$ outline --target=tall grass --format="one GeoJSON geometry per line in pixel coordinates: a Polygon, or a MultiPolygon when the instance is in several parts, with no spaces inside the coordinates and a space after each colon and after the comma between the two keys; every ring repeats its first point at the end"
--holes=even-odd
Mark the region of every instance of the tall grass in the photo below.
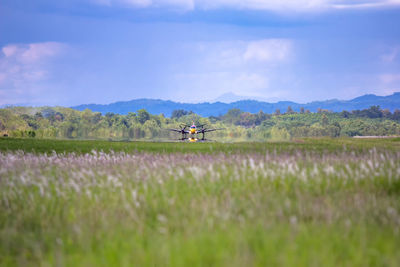
{"type": "Polygon", "coordinates": [[[89,153],[93,150],[108,152],[112,151],[117,152],[136,153],[140,152],[163,153],[206,153],[210,154],[219,153],[294,153],[298,151],[312,151],[322,153],[335,153],[345,151],[353,151],[356,153],[364,153],[371,149],[398,151],[400,150],[400,138],[376,139],[333,138],[310,138],[295,140],[292,142],[248,142],[228,143],[210,142],[203,143],[167,142],[115,142],[96,140],[76,140],[42,139],[5,138],[0,138],[0,151],[6,152],[10,151],[23,150],[27,152],[42,153],[51,153],[54,151],[58,153],[75,153],[82,154],[89,153]]]}
{"type": "Polygon", "coordinates": [[[349,150],[322,154],[311,150],[291,150],[286,153],[258,153],[172,154],[109,152],[33,154],[21,151],[0,153],[0,261],[1,265],[84,266],[213,266],[287,265],[298,266],[357,266],[376,265],[395,266],[400,264],[400,161],[400,152],[371,150],[362,154],[349,150]]]}

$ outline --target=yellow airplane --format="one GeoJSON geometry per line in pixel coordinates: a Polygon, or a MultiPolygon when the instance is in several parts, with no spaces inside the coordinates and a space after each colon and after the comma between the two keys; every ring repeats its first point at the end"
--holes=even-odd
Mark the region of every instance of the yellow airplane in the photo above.
{"type": "Polygon", "coordinates": [[[181,129],[166,129],[168,130],[181,133],[183,138],[177,139],[183,141],[188,140],[189,142],[206,141],[205,137],[205,133],[220,130],[223,128],[219,129],[208,129],[203,127],[206,125],[202,125],[196,126],[193,121],[192,126],[188,125],[181,125],[181,129]],[[202,138],[197,138],[198,134],[202,134],[202,138]],[[185,129],[189,127],[188,131],[185,129]],[[188,135],[190,136],[188,138],[187,134],[188,135]]]}

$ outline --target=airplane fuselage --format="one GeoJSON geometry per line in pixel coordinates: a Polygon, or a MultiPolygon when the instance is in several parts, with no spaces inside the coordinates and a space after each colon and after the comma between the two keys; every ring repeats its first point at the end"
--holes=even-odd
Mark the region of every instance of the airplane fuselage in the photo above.
{"type": "Polygon", "coordinates": [[[190,128],[189,132],[192,136],[193,135],[197,133],[196,126],[193,124],[190,128]]]}

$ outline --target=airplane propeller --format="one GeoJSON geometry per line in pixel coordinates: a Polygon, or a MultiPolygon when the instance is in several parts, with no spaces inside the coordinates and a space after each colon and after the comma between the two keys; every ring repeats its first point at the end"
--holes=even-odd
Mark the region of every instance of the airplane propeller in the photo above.
{"type": "Polygon", "coordinates": [[[186,128],[189,126],[185,125],[180,125],[180,127],[179,125],[180,129],[166,129],[166,130],[178,132],[182,134],[183,135],[187,133],[186,130],[186,128]]]}

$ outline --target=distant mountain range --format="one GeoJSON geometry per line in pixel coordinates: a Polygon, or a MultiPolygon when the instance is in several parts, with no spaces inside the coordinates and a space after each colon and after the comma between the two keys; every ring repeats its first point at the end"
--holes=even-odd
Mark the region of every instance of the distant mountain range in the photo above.
{"type": "Polygon", "coordinates": [[[340,112],[344,110],[348,111],[368,108],[374,105],[378,105],[383,109],[388,109],[392,111],[396,109],[400,109],[400,91],[391,95],[385,96],[377,96],[373,94],[368,94],[349,100],[337,100],[337,99],[322,101],[316,101],[304,104],[297,103],[289,101],[281,101],[274,103],[263,102],[254,100],[242,100],[231,103],[221,103],[223,102],[207,103],[209,102],[195,104],[185,103],[180,103],[167,100],[145,99],[139,99],[128,101],[122,101],[104,105],[96,104],[85,104],[72,107],[74,109],[82,111],[86,109],[89,109],[95,112],[100,112],[104,114],[110,112],[120,114],[126,114],[130,112],[135,112],[140,109],[145,109],[152,114],[159,114],[163,113],[166,116],[171,116],[173,110],[180,109],[193,112],[205,117],[222,115],[232,108],[237,108],[247,112],[255,113],[261,110],[265,113],[272,113],[279,109],[283,114],[290,105],[294,111],[299,111],[302,106],[314,113],[320,108],[336,112],[340,112]]]}
{"type": "Polygon", "coordinates": [[[254,100],[262,102],[275,102],[279,101],[279,99],[275,97],[266,98],[260,97],[250,96],[246,96],[238,95],[232,92],[228,92],[228,93],[223,94],[217,98],[212,101],[214,104],[214,102],[231,103],[244,100],[254,100]]]}

